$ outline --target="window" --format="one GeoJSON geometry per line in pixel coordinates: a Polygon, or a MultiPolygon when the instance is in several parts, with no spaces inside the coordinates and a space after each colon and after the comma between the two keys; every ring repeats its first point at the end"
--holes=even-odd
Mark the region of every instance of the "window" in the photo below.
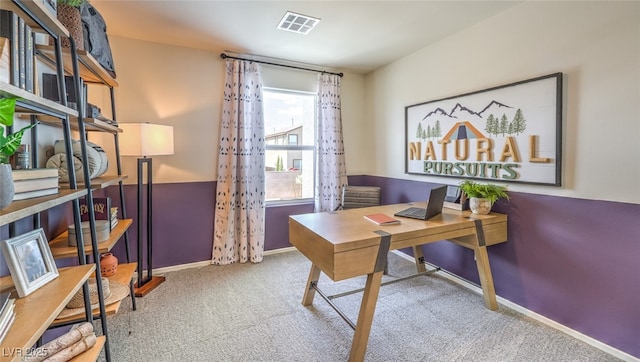
{"type": "Polygon", "coordinates": [[[270,88],[263,88],[264,102],[265,140],[265,167],[266,201],[271,202],[306,199],[312,199],[314,193],[315,171],[314,163],[315,155],[316,95],[312,93],[270,88]]]}

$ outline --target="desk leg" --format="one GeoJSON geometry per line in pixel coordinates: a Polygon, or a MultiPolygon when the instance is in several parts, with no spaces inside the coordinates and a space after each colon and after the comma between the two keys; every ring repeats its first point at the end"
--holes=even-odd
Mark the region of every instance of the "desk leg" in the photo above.
{"type": "Polygon", "coordinates": [[[489,262],[484,235],[484,231],[480,220],[476,220],[475,223],[476,228],[477,244],[474,248],[477,266],[485,304],[486,307],[491,310],[497,310],[498,306],[495,293],[495,289],[489,262]]]}
{"type": "Polygon", "coordinates": [[[315,295],[316,289],[311,287],[312,284],[317,284],[320,276],[321,269],[314,264],[312,264],[309,275],[304,294],[302,301],[302,305],[307,306],[311,305],[313,301],[315,295]]]}
{"type": "Polygon", "coordinates": [[[412,246],[416,266],[418,274],[419,273],[427,271],[426,270],[426,266],[423,262],[424,260],[424,256],[423,252],[422,245],[412,246]]]}
{"type": "Polygon", "coordinates": [[[381,271],[366,275],[367,279],[362,301],[361,304],[349,358],[349,362],[363,361],[365,355],[373,319],[375,309],[381,284],[383,272],[381,271]]]}

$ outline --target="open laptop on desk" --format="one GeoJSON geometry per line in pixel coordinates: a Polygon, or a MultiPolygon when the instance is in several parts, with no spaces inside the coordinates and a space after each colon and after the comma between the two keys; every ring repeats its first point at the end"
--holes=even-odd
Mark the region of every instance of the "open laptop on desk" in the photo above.
{"type": "Polygon", "coordinates": [[[430,191],[428,199],[427,208],[425,209],[423,208],[411,207],[394,214],[396,216],[418,219],[423,220],[427,220],[441,213],[442,211],[444,200],[447,193],[447,186],[442,186],[433,189],[430,191]]]}

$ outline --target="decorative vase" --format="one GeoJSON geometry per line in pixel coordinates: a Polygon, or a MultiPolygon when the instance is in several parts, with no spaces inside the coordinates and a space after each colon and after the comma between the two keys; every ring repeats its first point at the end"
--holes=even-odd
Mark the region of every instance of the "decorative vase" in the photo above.
{"type": "MultiPolygon", "coordinates": [[[[80,9],[70,5],[59,3],[57,6],[57,19],[66,27],[74,41],[77,50],[84,50],[84,44],[83,25],[82,23],[80,9]]],[[[68,38],[60,37],[61,46],[65,48],[70,48],[70,42],[68,38]]],[[[53,44],[53,39],[52,37],[49,44],[53,44]]]]}
{"type": "Polygon", "coordinates": [[[118,260],[112,253],[105,253],[101,255],[100,259],[100,263],[101,275],[104,277],[108,277],[113,275],[117,272],[118,260]]]}
{"type": "Polygon", "coordinates": [[[469,201],[469,207],[472,212],[472,213],[485,215],[490,213],[492,205],[489,199],[483,198],[481,198],[471,197],[469,201]]]}
{"type": "Polygon", "coordinates": [[[15,194],[15,190],[12,173],[11,164],[0,164],[0,210],[8,206],[13,200],[15,194]]]}

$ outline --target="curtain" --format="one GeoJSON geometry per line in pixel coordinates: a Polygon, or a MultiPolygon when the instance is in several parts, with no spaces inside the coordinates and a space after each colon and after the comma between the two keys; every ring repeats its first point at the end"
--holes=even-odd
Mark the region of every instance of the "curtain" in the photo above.
{"type": "Polygon", "coordinates": [[[223,265],[239,262],[261,262],[263,258],[265,231],[265,163],[263,103],[261,70],[258,64],[251,62],[227,59],[220,134],[220,142],[218,158],[218,171],[212,264],[223,265]]]}
{"type": "Polygon", "coordinates": [[[315,208],[315,212],[333,211],[340,203],[342,187],[347,185],[347,180],[342,129],[340,91],[340,76],[321,72],[318,76],[318,105],[317,144],[317,162],[315,208]]]}

